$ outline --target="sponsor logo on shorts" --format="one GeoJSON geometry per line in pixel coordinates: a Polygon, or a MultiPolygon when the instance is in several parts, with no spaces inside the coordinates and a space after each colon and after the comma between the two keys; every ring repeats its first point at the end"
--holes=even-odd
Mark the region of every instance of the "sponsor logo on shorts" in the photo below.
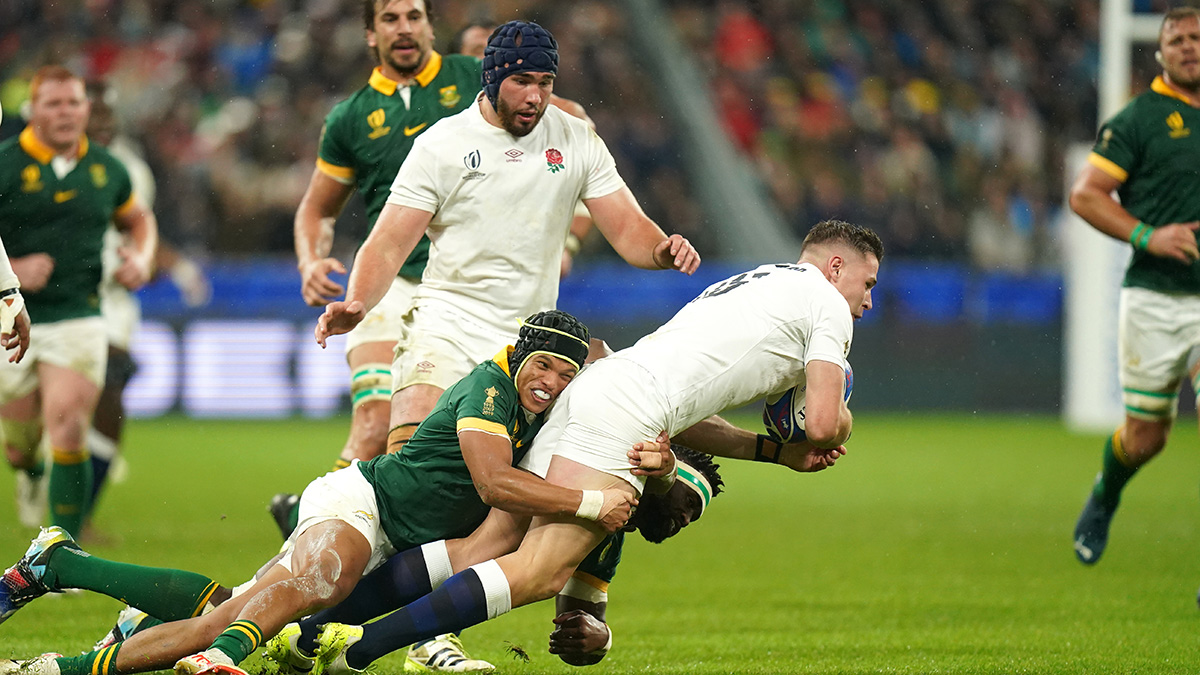
{"type": "Polygon", "coordinates": [[[365,521],[370,522],[374,520],[375,518],[374,514],[372,514],[363,510],[355,510],[352,515],[365,521]]]}
{"type": "Polygon", "coordinates": [[[417,368],[419,372],[426,373],[432,372],[436,367],[436,365],[428,361],[422,361],[417,364],[417,368]]]}

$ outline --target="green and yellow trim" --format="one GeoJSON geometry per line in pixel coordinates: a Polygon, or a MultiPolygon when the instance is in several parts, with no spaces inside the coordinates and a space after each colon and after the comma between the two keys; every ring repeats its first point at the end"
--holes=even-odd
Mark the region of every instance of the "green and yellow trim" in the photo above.
{"type": "Polygon", "coordinates": [[[1179,100],[1191,106],[1195,107],[1193,101],[1183,94],[1173,89],[1170,85],[1166,83],[1162,76],[1157,76],[1151,84],[1151,90],[1158,94],[1179,100]]]}
{"type": "Polygon", "coordinates": [[[512,377],[509,366],[509,356],[515,348],[512,346],[507,346],[502,349],[493,357],[493,361],[502,369],[504,373],[510,377],[512,377]]]}
{"type": "MultiPolygon", "coordinates": [[[[442,56],[436,51],[431,51],[429,58],[424,68],[413,77],[420,87],[428,86],[440,71],[442,64],[442,56]]],[[[368,81],[369,86],[385,96],[393,96],[400,85],[397,81],[391,79],[384,74],[381,67],[377,66],[373,71],[368,81]]]]}
{"type": "Polygon", "coordinates": [[[91,675],[111,675],[118,651],[123,643],[118,643],[105,648],[96,653],[92,662],[91,675]]]}
{"type": "MultiPolygon", "coordinates": [[[[49,164],[57,153],[49,146],[41,141],[34,132],[32,125],[27,125],[19,136],[20,147],[40,164],[49,164]]],[[[87,154],[89,146],[87,136],[81,136],[76,149],[76,159],[81,159],[87,154]]]]}
{"type": "Polygon", "coordinates": [[[503,424],[496,422],[479,418],[468,417],[457,420],[456,427],[456,432],[461,432],[465,430],[474,430],[505,437],[509,437],[508,431],[503,424]]]}
{"type": "Polygon", "coordinates": [[[51,448],[52,461],[55,465],[66,466],[81,464],[90,461],[90,454],[86,448],[77,449],[51,448]]]}
{"type": "Polygon", "coordinates": [[[1095,152],[1091,152],[1088,157],[1088,163],[1113,178],[1121,182],[1125,182],[1128,177],[1128,172],[1124,169],[1112,161],[1095,152]]]}
{"type": "Polygon", "coordinates": [[[356,174],[353,168],[337,166],[326,161],[318,157],[316,161],[316,168],[321,172],[342,183],[347,184],[353,182],[356,174]]]}
{"type": "Polygon", "coordinates": [[[603,593],[607,593],[609,583],[589,573],[576,570],[572,576],[577,580],[590,586],[603,593]]]}
{"type": "Polygon", "coordinates": [[[219,584],[215,581],[211,581],[201,593],[199,601],[191,613],[191,617],[197,617],[201,615],[209,602],[212,596],[219,587],[219,584]]]}
{"type": "Polygon", "coordinates": [[[257,625],[250,621],[246,620],[239,620],[229,625],[224,633],[243,633],[251,642],[251,648],[247,651],[254,651],[262,643],[262,632],[257,625]]]}

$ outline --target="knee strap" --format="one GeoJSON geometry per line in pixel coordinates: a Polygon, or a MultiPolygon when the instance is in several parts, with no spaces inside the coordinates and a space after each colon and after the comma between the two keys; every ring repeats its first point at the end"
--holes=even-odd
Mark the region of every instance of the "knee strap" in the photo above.
{"type": "Polygon", "coordinates": [[[352,371],[351,383],[352,408],[355,409],[364,403],[375,400],[390,401],[392,393],[391,388],[392,377],[391,372],[391,364],[385,363],[367,363],[352,371]]]}

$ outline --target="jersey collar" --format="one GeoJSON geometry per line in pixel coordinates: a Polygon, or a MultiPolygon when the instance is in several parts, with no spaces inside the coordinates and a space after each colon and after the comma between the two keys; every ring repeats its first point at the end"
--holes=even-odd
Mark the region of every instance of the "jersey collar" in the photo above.
{"type": "Polygon", "coordinates": [[[493,357],[493,362],[497,364],[504,372],[504,373],[510,377],[512,376],[509,369],[509,356],[515,347],[511,346],[506,346],[493,357]]]}
{"type": "Polygon", "coordinates": [[[1161,76],[1157,76],[1151,84],[1151,90],[1159,94],[1180,100],[1194,107],[1200,107],[1190,98],[1171,87],[1161,76]]]}
{"type": "MultiPolygon", "coordinates": [[[[442,63],[442,57],[437,51],[431,51],[429,60],[424,68],[414,78],[421,87],[428,86],[440,71],[442,63]]],[[[391,79],[382,73],[381,67],[377,66],[373,71],[369,79],[370,86],[386,96],[394,95],[399,85],[397,81],[391,79]]]]}
{"type": "MultiPolygon", "coordinates": [[[[19,136],[19,143],[23,150],[41,164],[49,164],[56,154],[52,148],[41,141],[34,133],[32,125],[27,125],[19,136]]],[[[87,154],[89,144],[86,136],[81,136],[77,147],[76,159],[80,159],[87,154]]]]}

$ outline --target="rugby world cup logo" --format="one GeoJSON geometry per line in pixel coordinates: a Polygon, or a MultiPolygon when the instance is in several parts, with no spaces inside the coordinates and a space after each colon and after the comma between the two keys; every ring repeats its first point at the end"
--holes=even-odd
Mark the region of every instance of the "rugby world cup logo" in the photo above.
{"type": "Polygon", "coordinates": [[[481,160],[479,150],[474,150],[464,157],[464,165],[471,171],[475,171],[479,168],[481,160]]]}
{"type": "Polygon", "coordinates": [[[562,153],[556,149],[552,148],[546,151],[546,155],[548,170],[552,173],[556,173],[564,168],[562,153]]]}

